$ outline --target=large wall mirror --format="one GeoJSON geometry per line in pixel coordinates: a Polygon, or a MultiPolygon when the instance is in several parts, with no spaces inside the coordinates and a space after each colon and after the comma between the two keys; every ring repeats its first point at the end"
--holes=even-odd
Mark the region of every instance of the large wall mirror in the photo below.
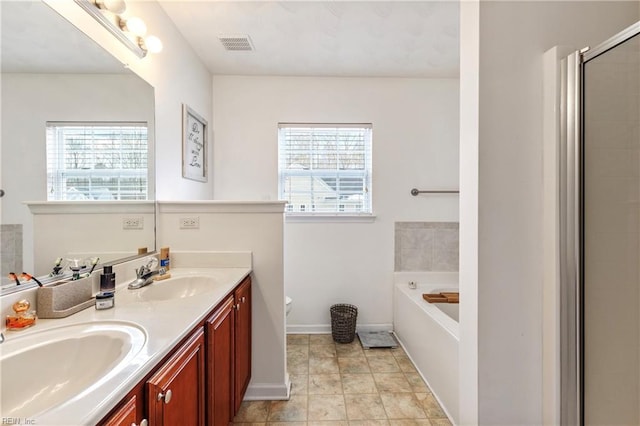
{"type": "Polygon", "coordinates": [[[16,2],[0,2],[1,34],[1,174],[0,187],[3,192],[0,202],[2,292],[15,285],[7,276],[11,272],[45,276],[51,272],[57,258],[81,260],[100,257],[100,263],[115,263],[145,250],[155,250],[154,179],[154,89],[70,23],[41,1],[16,2]]]}

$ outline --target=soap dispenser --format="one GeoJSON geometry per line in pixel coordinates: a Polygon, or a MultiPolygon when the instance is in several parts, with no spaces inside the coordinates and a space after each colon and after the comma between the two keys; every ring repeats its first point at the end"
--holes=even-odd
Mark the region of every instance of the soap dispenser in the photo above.
{"type": "Polygon", "coordinates": [[[113,308],[115,304],[115,274],[112,269],[112,265],[105,265],[100,276],[100,290],[95,299],[95,308],[99,310],[113,308]]]}

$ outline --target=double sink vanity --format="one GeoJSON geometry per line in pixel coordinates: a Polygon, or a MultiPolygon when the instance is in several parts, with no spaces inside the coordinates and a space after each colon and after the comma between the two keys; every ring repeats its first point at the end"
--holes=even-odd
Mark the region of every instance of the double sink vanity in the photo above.
{"type": "MultiPolygon", "coordinates": [[[[2,181],[2,273],[0,277],[0,307],[3,317],[12,313],[13,303],[26,298],[41,317],[33,327],[20,331],[3,331],[5,340],[0,345],[0,424],[76,425],[83,424],[165,424],[169,425],[228,424],[246,393],[250,400],[281,400],[289,398],[291,384],[286,369],[283,245],[284,201],[213,201],[213,173],[207,182],[192,182],[183,178],[179,150],[173,138],[182,130],[183,116],[175,107],[185,101],[207,117],[212,117],[210,91],[201,89],[211,83],[210,75],[191,51],[181,37],[167,42],[167,50],[150,61],[128,60],[116,41],[103,36],[104,29],[72,1],[0,2],[3,46],[2,53],[2,172],[7,176],[24,176],[20,163],[9,159],[31,157],[28,178],[2,181]],[[86,200],[55,201],[49,194],[45,132],[46,123],[136,123],[147,127],[146,167],[137,170],[148,184],[146,198],[138,200],[95,199],[78,184],[77,189],[86,200]],[[76,260],[96,257],[113,267],[118,281],[114,308],[97,310],[92,306],[63,318],[46,319],[36,300],[37,284],[22,282],[19,292],[6,274],[24,271],[42,279],[55,270],[57,258],[76,260]],[[159,245],[171,246],[171,277],[134,291],[126,288],[145,259],[127,260],[159,245]],[[186,79],[192,83],[177,90],[174,82],[186,79]],[[258,338],[251,342],[251,311],[255,317],[253,333],[258,338]],[[183,226],[183,219],[199,223],[197,228],[183,226]],[[166,95],[156,102],[155,88],[166,95]],[[260,356],[251,361],[251,348],[260,356]]],[[[129,2],[134,14],[148,16],[150,25],[172,37],[177,32],[161,7],[154,2],[129,2]]],[[[77,173],[103,172],[104,163],[86,164],[77,173]]],[[[91,295],[97,294],[98,282],[93,279],[91,295]]]]}
{"type": "Polygon", "coordinates": [[[127,282],[120,282],[117,286],[114,309],[98,310],[91,307],[63,319],[40,319],[35,326],[23,331],[6,331],[0,349],[0,367],[2,374],[0,398],[0,416],[3,424],[67,425],[76,424],[131,425],[203,425],[228,425],[239,408],[251,377],[251,267],[226,267],[222,268],[171,268],[171,278],[158,281],[137,290],[127,289],[127,282]]]}

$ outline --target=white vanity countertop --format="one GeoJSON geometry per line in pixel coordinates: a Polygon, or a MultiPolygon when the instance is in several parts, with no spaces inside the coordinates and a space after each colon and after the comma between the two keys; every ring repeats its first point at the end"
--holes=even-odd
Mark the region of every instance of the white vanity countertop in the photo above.
{"type": "MultiPolygon", "coordinates": [[[[146,345],[121,371],[103,383],[78,397],[32,419],[38,425],[96,424],[141,380],[200,322],[204,319],[214,306],[223,300],[225,296],[247,276],[252,272],[250,268],[187,268],[170,270],[172,278],[191,275],[213,277],[216,283],[211,289],[196,296],[160,301],[141,301],[135,294],[146,288],[135,290],[128,290],[125,283],[117,286],[114,309],[96,310],[93,306],[63,319],[40,319],[33,328],[23,331],[6,331],[5,336],[7,341],[51,328],[76,324],[106,321],[119,321],[137,324],[144,329],[147,335],[146,345]]],[[[38,377],[28,377],[28,369],[25,369],[25,381],[38,381],[38,377]]],[[[55,359],[42,360],[51,364],[51,368],[55,368],[55,359]]],[[[171,283],[161,281],[150,285],[171,283]]]]}

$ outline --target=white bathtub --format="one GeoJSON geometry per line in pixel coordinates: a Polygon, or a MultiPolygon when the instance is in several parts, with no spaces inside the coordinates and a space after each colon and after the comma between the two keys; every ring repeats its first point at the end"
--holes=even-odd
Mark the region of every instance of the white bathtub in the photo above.
{"type": "Polygon", "coordinates": [[[458,364],[459,332],[459,325],[456,321],[458,304],[429,304],[422,297],[422,293],[435,293],[448,290],[457,291],[457,274],[441,274],[419,275],[413,278],[407,278],[407,273],[396,273],[394,293],[394,329],[396,336],[453,423],[457,423],[459,407],[459,368],[458,364]],[[410,289],[407,282],[411,280],[417,282],[417,289],[410,289]],[[444,305],[445,312],[437,305],[444,305]]]}

